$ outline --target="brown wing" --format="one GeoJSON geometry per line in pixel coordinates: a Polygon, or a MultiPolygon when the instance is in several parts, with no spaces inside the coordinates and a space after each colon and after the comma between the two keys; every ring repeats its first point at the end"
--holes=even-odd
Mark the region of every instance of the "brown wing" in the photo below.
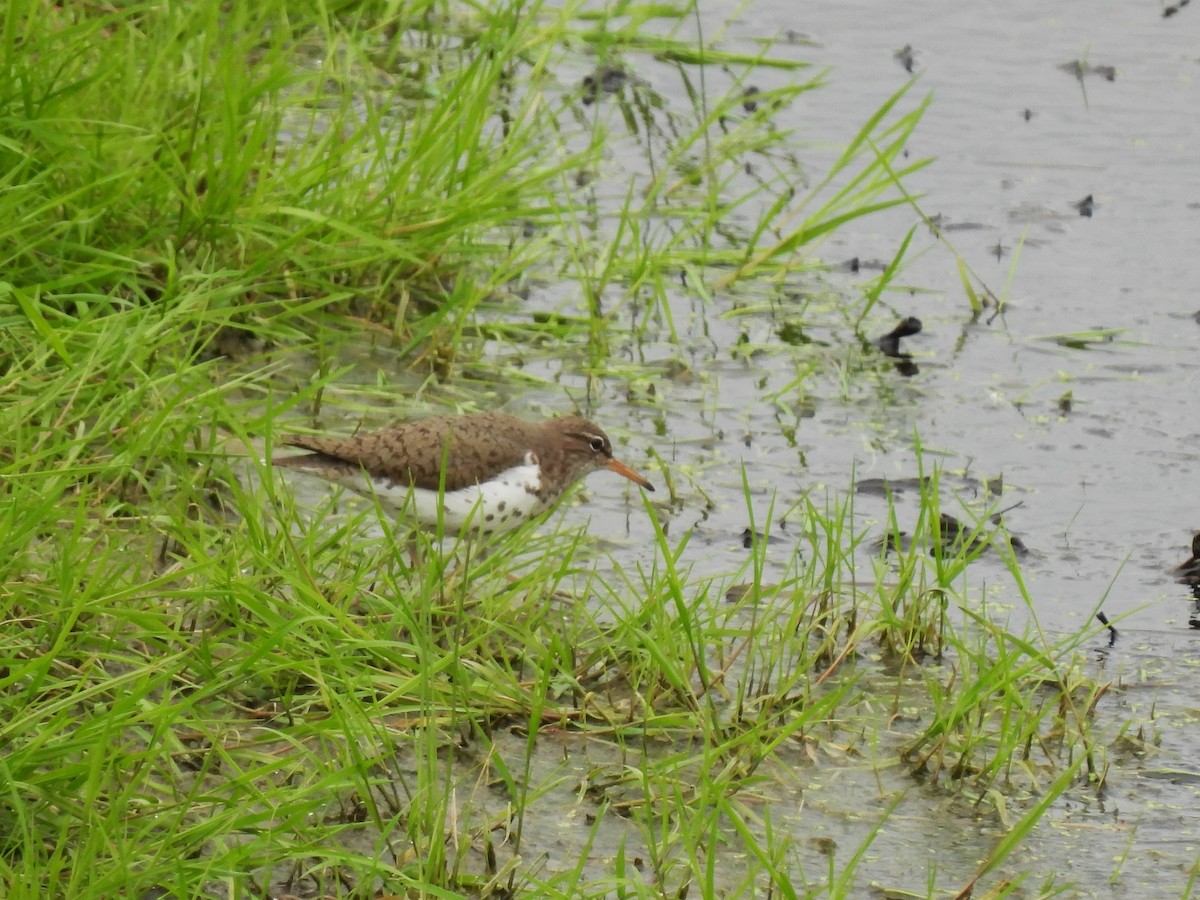
{"type": "Polygon", "coordinates": [[[348,438],[333,438],[299,435],[284,435],[279,442],[311,451],[317,457],[290,457],[273,460],[274,464],[301,469],[326,467],[364,469],[373,475],[431,490],[438,490],[443,459],[448,458],[451,464],[445,483],[445,490],[456,490],[486,479],[492,473],[523,464],[536,429],[535,425],[500,414],[483,414],[471,416],[430,418],[348,438]]]}

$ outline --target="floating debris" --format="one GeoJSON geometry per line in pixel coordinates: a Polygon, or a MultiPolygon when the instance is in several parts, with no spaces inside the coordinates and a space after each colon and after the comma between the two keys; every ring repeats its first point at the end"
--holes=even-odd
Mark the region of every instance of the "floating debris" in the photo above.
{"type": "Polygon", "coordinates": [[[583,105],[590,105],[596,101],[601,93],[608,94],[617,94],[629,79],[627,72],[619,66],[606,65],[598,67],[594,72],[584,77],[581,82],[581,92],[583,105]]]}
{"type": "Polygon", "coordinates": [[[1194,586],[1200,586],[1200,531],[1193,536],[1191,547],[1191,556],[1172,571],[1176,574],[1176,579],[1178,583],[1194,586]]]}
{"type": "Polygon", "coordinates": [[[1033,339],[1050,341],[1067,348],[1085,350],[1101,345],[1114,343],[1117,337],[1124,333],[1125,329],[1121,328],[1106,328],[1098,327],[1088,331],[1040,336],[1033,339]]]}
{"type": "Polygon", "coordinates": [[[894,57],[903,67],[910,74],[914,73],[916,52],[910,44],[907,44],[895,52],[894,57]]]}
{"type": "Polygon", "coordinates": [[[949,514],[941,513],[935,527],[936,546],[930,548],[930,553],[951,551],[955,552],[965,547],[968,553],[973,553],[984,550],[988,542],[977,536],[972,539],[971,535],[973,530],[949,514]]]}
{"type": "Polygon", "coordinates": [[[905,318],[891,331],[876,340],[875,345],[884,355],[896,361],[896,369],[907,378],[918,373],[919,369],[912,361],[912,355],[901,351],[900,346],[900,340],[904,337],[912,336],[921,332],[923,328],[921,321],[915,317],[910,316],[905,318]]]}
{"type": "Polygon", "coordinates": [[[898,495],[908,491],[920,491],[931,482],[931,476],[923,476],[921,477],[905,477],[893,479],[883,478],[868,478],[857,481],[855,485],[855,493],[864,495],[884,497],[898,495]]]}
{"type": "Polygon", "coordinates": [[[924,328],[919,318],[909,316],[900,321],[891,331],[876,340],[876,347],[888,357],[900,359],[911,359],[911,354],[900,352],[900,342],[902,338],[919,334],[924,328]]]}
{"type": "Polygon", "coordinates": [[[749,528],[745,528],[741,535],[742,542],[744,549],[752,549],[756,544],[775,545],[784,543],[784,539],[776,536],[764,534],[760,532],[753,531],[749,528]]]}
{"type": "Polygon", "coordinates": [[[837,269],[853,273],[858,273],[863,270],[885,271],[888,267],[888,263],[882,260],[876,259],[871,259],[863,260],[856,256],[838,265],[837,269]]]}
{"type": "Polygon", "coordinates": [[[1088,75],[1097,75],[1111,82],[1115,81],[1117,73],[1116,67],[1109,65],[1091,65],[1081,60],[1074,60],[1058,65],[1057,68],[1081,81],[1088,75]]]}

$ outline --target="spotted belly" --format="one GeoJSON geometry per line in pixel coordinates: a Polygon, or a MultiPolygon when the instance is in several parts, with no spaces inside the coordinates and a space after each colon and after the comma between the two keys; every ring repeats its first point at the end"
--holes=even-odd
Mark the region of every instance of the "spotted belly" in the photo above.
{"type": "Polygon", "coordinates": [[[550,504],[544,501],[539,492],[541,487],[540,468],[535,462],[509,468],[490,481],[474,484],[439,496],[439,492],[415,487],[388,480],[375,480],[363,493],[376,495],[381,503],[418,522],[420,527],[431,530],[437,528],[440,516],[443,532],[449,536],[463,532],[495,533],[511,530],[546,511],[550,504]]]}

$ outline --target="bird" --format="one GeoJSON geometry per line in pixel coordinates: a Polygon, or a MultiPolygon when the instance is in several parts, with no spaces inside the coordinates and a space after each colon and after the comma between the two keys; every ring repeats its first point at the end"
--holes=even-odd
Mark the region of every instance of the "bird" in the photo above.
{"type": "Polygon", "coordinates": [[[650,481],[614,457],[610,439],[600,427],[582,416],[565,416],[533,422],[502,413],[489,412],[469,415],[432,417],[347,437],[285,434],[278,443],[308,451],[305,455],[272,457],[272,465],[315,476],[378,499],[381,505],[407,516],[416,529],[439,532],[443,536],[494,534],[509,531],[551,509],[573,484],[594,471],[606,469],[621,475],[648,491],[655,490],[650,481]]]}

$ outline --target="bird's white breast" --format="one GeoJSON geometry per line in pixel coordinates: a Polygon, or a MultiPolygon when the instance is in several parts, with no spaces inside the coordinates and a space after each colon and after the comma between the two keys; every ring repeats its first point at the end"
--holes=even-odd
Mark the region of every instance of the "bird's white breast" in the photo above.
{"type": "MultiPolygon", "coordinates": [[[[382,503],[416,519],[426,529],[436,528],[439,520],[439,500],[442,530],[446,534],[456,534],[462,531],[498,532],[512,529],[544,511],[548,505],[541,500],[537,492],[541,489],[541,473],[534,454],[528,453],[524,464],[507,469],[491,480],[471,485],[439,496],[439,492],[377,478],[373,484],[373,491],[382,503]]],[[[367,486],[366,494],[372,492],[372,486],[367,486]]]]}

